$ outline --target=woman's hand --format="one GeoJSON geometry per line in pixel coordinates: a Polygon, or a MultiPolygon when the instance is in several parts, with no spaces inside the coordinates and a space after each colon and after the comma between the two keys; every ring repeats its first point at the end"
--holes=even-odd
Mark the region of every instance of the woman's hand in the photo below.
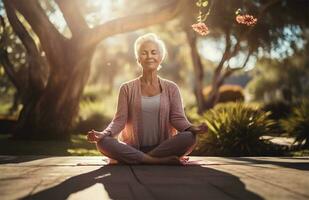
{"type": "Polygon", "coordinates": [[[96,143],[97,142],[102,138],[103,138],[104,134],[102,132],[96,131],[92,129],[93,130],[89,131],[88,132],[87,138],[88,142],[92,143],[96,143]]]}
{"type": "Polygon", "coordinates": [[[190,131],[195,134],[205,134],[208,130],[208,126],[204,123],[201,124],[197,126],[191,126],[191,127],[186,130],[189,131],[190,131]]]}

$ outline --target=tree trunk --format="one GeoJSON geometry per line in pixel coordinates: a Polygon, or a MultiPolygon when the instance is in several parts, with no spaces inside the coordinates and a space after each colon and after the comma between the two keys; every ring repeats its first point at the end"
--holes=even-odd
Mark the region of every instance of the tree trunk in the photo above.
{"type": "Polygon", "coordinates": [[[194,93],[196,100],[198,109],[198,113],[201,114],[204,110],[204,106],[205,102],[203,94],[203,86],[204,72],[202,62],[196,46],[197,39],[195,34],[191,28],[189,27],[191,26],[186,26],[184,29],[186,33],[188,41],[190,46],[193,65],[195,77],[194,80],[194,93]]]}
{"type": "MultiPolygon", "coordinates": [[[[47,81],[43,85],[41,80],[42,76],[37,77],[35,71],[30,71],[34,82],[30,85],[29,89],[38,86],[28,97],[23,103],[23,108],[20,115],[14,138],[45,139],[58,139],[69,138],[71,125],[77,115],[81,96],[89,76],[91,59],[96,46],[99,42],[109,36],[134,30],[169,20],[175,17],[179,12],[186,1],[173,1],[150,13],[136,15],[132,15],[107,22],[91,29],[87,24],[77,7],[75,1],[61,0],[55,0],[59,7],[72,33],[72,38],[68,39],[61,35],[49,20],[37,0],[4,0],[7,13],[10,12],[13,18],[16,9],[25,18],[39,39],[42,49],[46,55],[47,63],[44,67],[49,67],[49,76],[47,81]]],[[[15,26],[14,31],[20,31],[23,33],[19,36],[26,47],[30,59],[35,58],[36,63],[31,66],[30,70],[40,69],[40,62],[38,51],[33,44],[33,40],[28,38],[23,41],[24,35],[28,36],[30,34],[21,26],[15,26]]],[[[9,22],[16,25],[20,25],[16,17],[9,22]]]]}
{"type": "MultiPolygon", "coordinates": [[[[219,90],[223,83],[223,79],[222,81],[213,81],[211,85],[211,90],[208,95],[204,103],[203,108],[203,112],[210,109],[214,107],[217,102],[219,98],[219,90]]],[[[217,77],[213,77],[213,79],[217,80],[217,77]]]]}
{"type": "Polygon", "coordinates": [[[74,120],[78,112],[80,98],[89,76],[90,67],[90,63],[94,49],[90,51],[73,54],[65,60],[60,67],[56,68],[61,70],[51,73],[48,83],[43,93],[37,98],[32,98],[25,104],[21,114],[15,136],[16,138],[45,139],[65,139],[69,138],[73,120],[74,120]],[[82,59],[79,55],[83,55],[82,59]]]}

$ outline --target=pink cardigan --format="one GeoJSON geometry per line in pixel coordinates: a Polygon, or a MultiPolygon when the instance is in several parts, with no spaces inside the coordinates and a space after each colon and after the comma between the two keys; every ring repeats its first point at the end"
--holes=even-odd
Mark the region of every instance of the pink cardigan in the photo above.
{"type": "MultiPolygon", "coordinates": [[[[112,136],[116,136],[120,133],[118,139],[138,149],[140,148],[140,142],[143,136],[141,110],[141,88],[140,77],[122,84],[119,92],[117,110],[112,121],[103,132],[110,132],[112,136]]],[[[192,125],[187,119],[184,112],[182,101],[178,86],[174,82],[158,77],[162,90],[160,102],[159,119],[160,143],[178,133],[176,130],[181,132],[188,128],[192,125]]]]}

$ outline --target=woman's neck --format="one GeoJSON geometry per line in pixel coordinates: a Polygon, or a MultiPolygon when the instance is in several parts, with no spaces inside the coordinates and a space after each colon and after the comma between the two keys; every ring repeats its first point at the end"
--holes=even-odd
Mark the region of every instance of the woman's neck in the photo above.
{"type": "Polygon", "coordinates": [[[153,84],[158,83],[158,76],[156,71],[150,72],[144,72],[143,70],[143,73],[141,77],[141,81],[145,84],[153,84]]]}

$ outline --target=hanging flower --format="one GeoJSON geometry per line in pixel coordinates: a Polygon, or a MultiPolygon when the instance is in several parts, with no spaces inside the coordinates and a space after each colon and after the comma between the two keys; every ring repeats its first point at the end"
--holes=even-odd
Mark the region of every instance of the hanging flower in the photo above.
{"type": "Polygon", "coordinates": [[[199,14],[197,18],[197,23],[196,23],[192,25],[192,29],[198,33],[203,36],[207,35],[209,33],[209,29],[208,28],[204,22],[206,21],[209,14],[210,13],[210,9],[208,5],[208,0],[198,0],[196,3],[196,5],[199,9],[199,14]],[[205,9],[209,10],[205,13],[205,9]]]}
{"type": "Polygon", "coordinates": [[[248,26],[252,26],[256,24],[257,22],[257,18],[256,18],[251,15],[245,14],[247,15],[238,15],[236,16],[236,20],[239,24],[243,24],[248,26]]]}
{"type": "Polygon", "coordinates": [[[197,23],[192,25],[193,30],[200,34],[200,35],[204,36],[208,34],[209,32],[209,30],[205,23],[201,22],[197,23]]]}

